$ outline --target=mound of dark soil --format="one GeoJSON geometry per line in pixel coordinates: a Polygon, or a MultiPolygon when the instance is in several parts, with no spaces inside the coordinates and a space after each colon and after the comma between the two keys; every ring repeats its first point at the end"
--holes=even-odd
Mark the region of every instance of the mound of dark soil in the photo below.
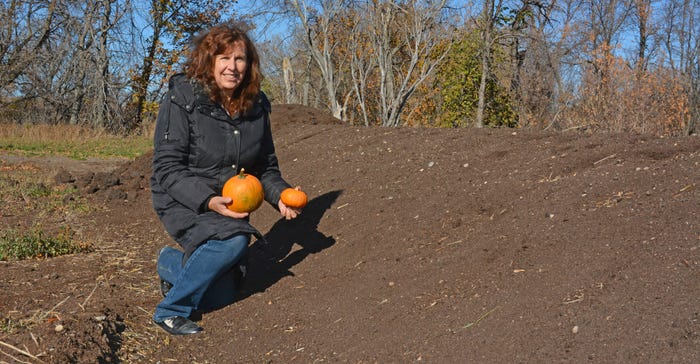
{"type": "Polygon", "coordinates": [[[91,167],[87,178],[70,162],[55,172],[57,183],[77,183],[96,210],[68,220],[83,239],[96,245],[92,253],[41,260],[0,263],[2,298],[0,302],[0,361],[53,362],[316,362],[468,362],[497,363],[602,362],[688,363],[700,361],[700,185],[700,137],[662,138],[641,135],[554,133],[518,130],[471,130],[362,128],[343,125],[321,111],[294,105],[275,105],[272,116],[277,150],[285,179],[307,191],[311,200],[300,219],[284,222],[270,206],[263,206],[251,219],[272,245],[276,260],[265,261],[256,241],[252,245],[252,271],[243,298],[231,306],[203,316],[204,333],[187,337],[171,337],[149,321],[159,298],[154,258],[162,246],[172,243],[151,210],[148,186],[151,154],[129,162],[108,161],[91,167]]]}

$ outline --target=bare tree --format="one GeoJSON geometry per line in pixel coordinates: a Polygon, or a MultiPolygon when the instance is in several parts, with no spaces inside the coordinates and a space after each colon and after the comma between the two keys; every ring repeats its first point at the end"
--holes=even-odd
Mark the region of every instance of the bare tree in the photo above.
{"type": "Polygon", "coordinates": [[[99,127],[106,126],[113,130],[123,130],[124,123],[118,121],[113,117],[122,113],[111,113],[109,107],[112,96],[110,93],[112,83],[110,69],[111,56],[109,50],[112,30],[120,20],[124,14],[124,10],[115,8],[118,2],[117,0],[96,0],[98,19],[95,26],[96,30],[95,35],[96,39],[95,46],[95,67],[92,79],[93,92],[95,101],[93,107],[92,117],[93,125],[99,127]]]}
{"type": "Polygon", "coordinates": [[[282,69],[285,88],[285,103],[298,103],[296,85],[293,68],[292,68],[290,59],[288,57],[284,57],[282,63],[282,69]]]}
{"type": "Polygon", "coordinates": [[[303,0],[290,0],[289,4],[299,21],[304,33],[304,40],[308,51],[321,73],[330,111],[334,117],[343,120],[345,108],[340,101],[339,86],[338,67],[335,63],[335,57],[334,53],[338,44],[331,40],[333,22],[335,18],[346,6],[346,1],[328,0],[319,0],[312,5],[303,0]]]}
{"type": "Polygon", "coordinates": [[[562,107],[561,96],[564,87],[562,77],[562,63],[575,45],[571,40],[572,29],[571,22],[573,11],[556,5],[554,1],[547,4],[541,4],[538,11],[533,13],[533,20],[522,35],[523,50],[514,50],[518,64],[517,71],[518,79],[516,91],[519,111],[519,125],[524,126],[532,126],[541,124],[548,121],[550,126],[555,123],[562,107]],[[563,14],[556,22],[551,21],[555,14],[563,14]]]}
{"type": "Polygon", "coordinates": [[[648,62],[649,41],[650,33],[651,9],[652,0],[634,0],[633,5],[634,13],[634,17],[636,20],[638,37],[637,38],[637,53],[636,66],[639,78],[647,70],[648,62]]]}
{"type": "Polygon", "coordinates": [[[367,29],[368,24],[357,18],[350,32],[351,38],[348,45],[351,61],[350,59],[351,78],[357,104],[360,110],[363,124],[366,126],[370,125],[370,121],[368,101],[369,86],[368,85],[370,79],[377,66],[377,59],[368,55],[366,51],[370,43],[370,36],[371,32],[367,29]]]}
{"type": "Polygon", "coordinates": [[[14,82],[32,61],[39,48],[43,46],[51,34],[57,0],[13,1],[3,1],[0,5],[0,17],[1,21],[0,30],[0,89],[4,90],[14,82]]]}
{"type": "Polygon", "coordinates": [[[666,52],[665,58],[669,66],[682,81],[686,93],[688,97],[689,120],[686,121],[685,134],[697,133],[697,129],[700,124],[700,0],[670,0],[664,3],[664,16],[663,21],[665,25],[662,29],[664,48],[666,52]]]}
{"type": "Polygon", "coordinates": [[[700,44],[696,44],[695,51],[696,62],[692,66],[690,72],[688,86],[690,117],[686,125],[685,134],[688,135],[697,134],[700,123],[700,61],[697,60],[700,58],[700,44]]]}
{"type": "Polygon", "coordinates": [[[401,115],[406,103],[418,86],[429,76],[448,53],[449,47],[437,50],[439,42],[452,34],[441,26],[442,13],[445,9],[446,1],[425,1],[413,0],[404,2],[390,1],[376,1],[367,9],[365,17],[368,21],[372,50],[372,57],[376,57],[380,91],[379,118],[382,126],[399,126],[401,122],[401,115]]]}
{"type": "Polygon", "coordinates": [[[614,48],[618,44],[622,29],[626,23],[632,11],[631,0],[592,0],[585,3],[587,6],[585,9],[589,19],[587,26],[589,30],[588,40],[589,38],[588,49],[589,53],[592,57],[590,63],[594,68],[595,72],[599,77],[603,90],[608,89],[610,80],[610,61],[613,57],[614,48]]]}
{"type": "Polygon", "coordinates": [[[523,0],[516,4],[510,4],[504,0],[485,0],[482,5],[481,13],[476,22],[480,33],[481,43],[480,49],[481,75],[479,83],[475,127],[480,128],[484,127],[487,98],[486,89],[490,79],[494,77],[493,63],[495,46],[504,47],[510,49],[511,65],[510,63],[512,77],[509,81],[512,97],[521,110],[519,114],[524,114],[521,103],[523,99],[520,78],[527,50],[521,47],[521,41],[527,40],[528,35],[526,31],[538,20],[545,23],[549,22],[548,10],[550,6],[544,1],[536,0],[523,0]]]}
{"type": "Polygon", "coordinates": [[[90,51],[94,40],[93,35],[93,12],[88,11],[82,19],[73,18],[75,29],[74,55],[71,57],[75,74],[74,88],[72,92],[73,104],[70,106],[69,119],[68,123],[74,125],[79,123],[80,119],[80,114],[83,109],[85,97],[87,93],[87,87],[86,76],[88,71],[91,67],[91,58],[90,51]]]}
{"type": "Polygon", "coordinates": [[[503,1],[499,1],[497,6],[494,0],[484,0],[480,21],[482,47],[480,56],[481,60],[481,74],[480,83],[478,91],[478,104],[476,114],[475,126],[481,129],[484,125],[484,114],[486,99],[486,85],[491,73],[490,65],[495,34],[495,26],[501,11],[503,1]]]}

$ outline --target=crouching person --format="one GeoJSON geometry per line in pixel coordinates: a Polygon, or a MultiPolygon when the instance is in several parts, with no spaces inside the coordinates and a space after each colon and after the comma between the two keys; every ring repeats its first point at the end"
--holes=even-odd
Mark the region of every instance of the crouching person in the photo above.
{"type": "Polygon", "coordinates": [[[277,209],[286,220],[296,218],[300,210],[287,207],[280,200],[281,191],[291,186],[281,177],[270,127],[270,103],[260,89],[262,79],[257,51],[244,30],[232,23],[225,23],[209,29],[195,39],[184,67],[184,73],[175,75],[170,79],[169,90],[160,105],[154,138],[153,173],[150,182],[154,209],[170,236],[181,246],[182,250],[167,247],[161,250],[158,260],[158,272],[164,297],[155,310],[153,321],[169,333],[177,335],[194,334],[203,330],[193,319],[193,314],[223,307],[235,301],[237,283],[245,272],[245,259],[251,236],[260,234],[249,222],[249,214],[231,211],[227,207],[232,198],[220,196],[224,182],[244,168],[246,172],[257,177],[263,185],[265,200],[277,209]]]}

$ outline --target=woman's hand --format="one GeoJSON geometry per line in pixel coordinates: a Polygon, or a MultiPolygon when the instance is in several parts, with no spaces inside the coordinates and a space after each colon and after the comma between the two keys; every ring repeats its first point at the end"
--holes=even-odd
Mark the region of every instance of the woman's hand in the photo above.
{"type": "Polygon", "coordinates": [[[208,206],[209,210],[214,211],[220,214],[228,217],[241,219],[247,217],[250,213],[245,213],[235,212],[227,208],[227,205],[231,203],[232,199],[229,197],[217,196],[213,196],[209,201],[208,206]]]}
{"type": "Polygon", "coordinates": [[[299,209],[294,209],[290,207],[288,207],[280,200],[278,203],[279,210],[281,214],[286,220],[290,220],[296,218],[300,213],[301,215],[301,210],[299,209]]]}

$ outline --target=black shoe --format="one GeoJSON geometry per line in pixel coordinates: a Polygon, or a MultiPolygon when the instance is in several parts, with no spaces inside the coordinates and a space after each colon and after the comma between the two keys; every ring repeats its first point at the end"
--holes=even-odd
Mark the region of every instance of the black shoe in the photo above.
{"type": "Polygon", "coordinates": [[[166,296],[169,291],[173,286],[172,284],[162,279],[160,281],[160,290],[164,298],[166,296]]]}
{"type": "Polygon", "coordinates": [[[235,264],[233,268],[234,282],[234,288],[240,292],[244,290],[243,288],[247,277],[248,269],[248,262],[249,264],[247,253],[235,264]]]}
{"type": "Polygon", "coordinates": [[[154,321],[155,323],[169,333],[175,335],[185,335],[194,334],[199,332],[204,329],[198,325],[194,322],[186,318],[178,316],[174,316],[167,318],[162,322],[158,322],[154,321]]]}

